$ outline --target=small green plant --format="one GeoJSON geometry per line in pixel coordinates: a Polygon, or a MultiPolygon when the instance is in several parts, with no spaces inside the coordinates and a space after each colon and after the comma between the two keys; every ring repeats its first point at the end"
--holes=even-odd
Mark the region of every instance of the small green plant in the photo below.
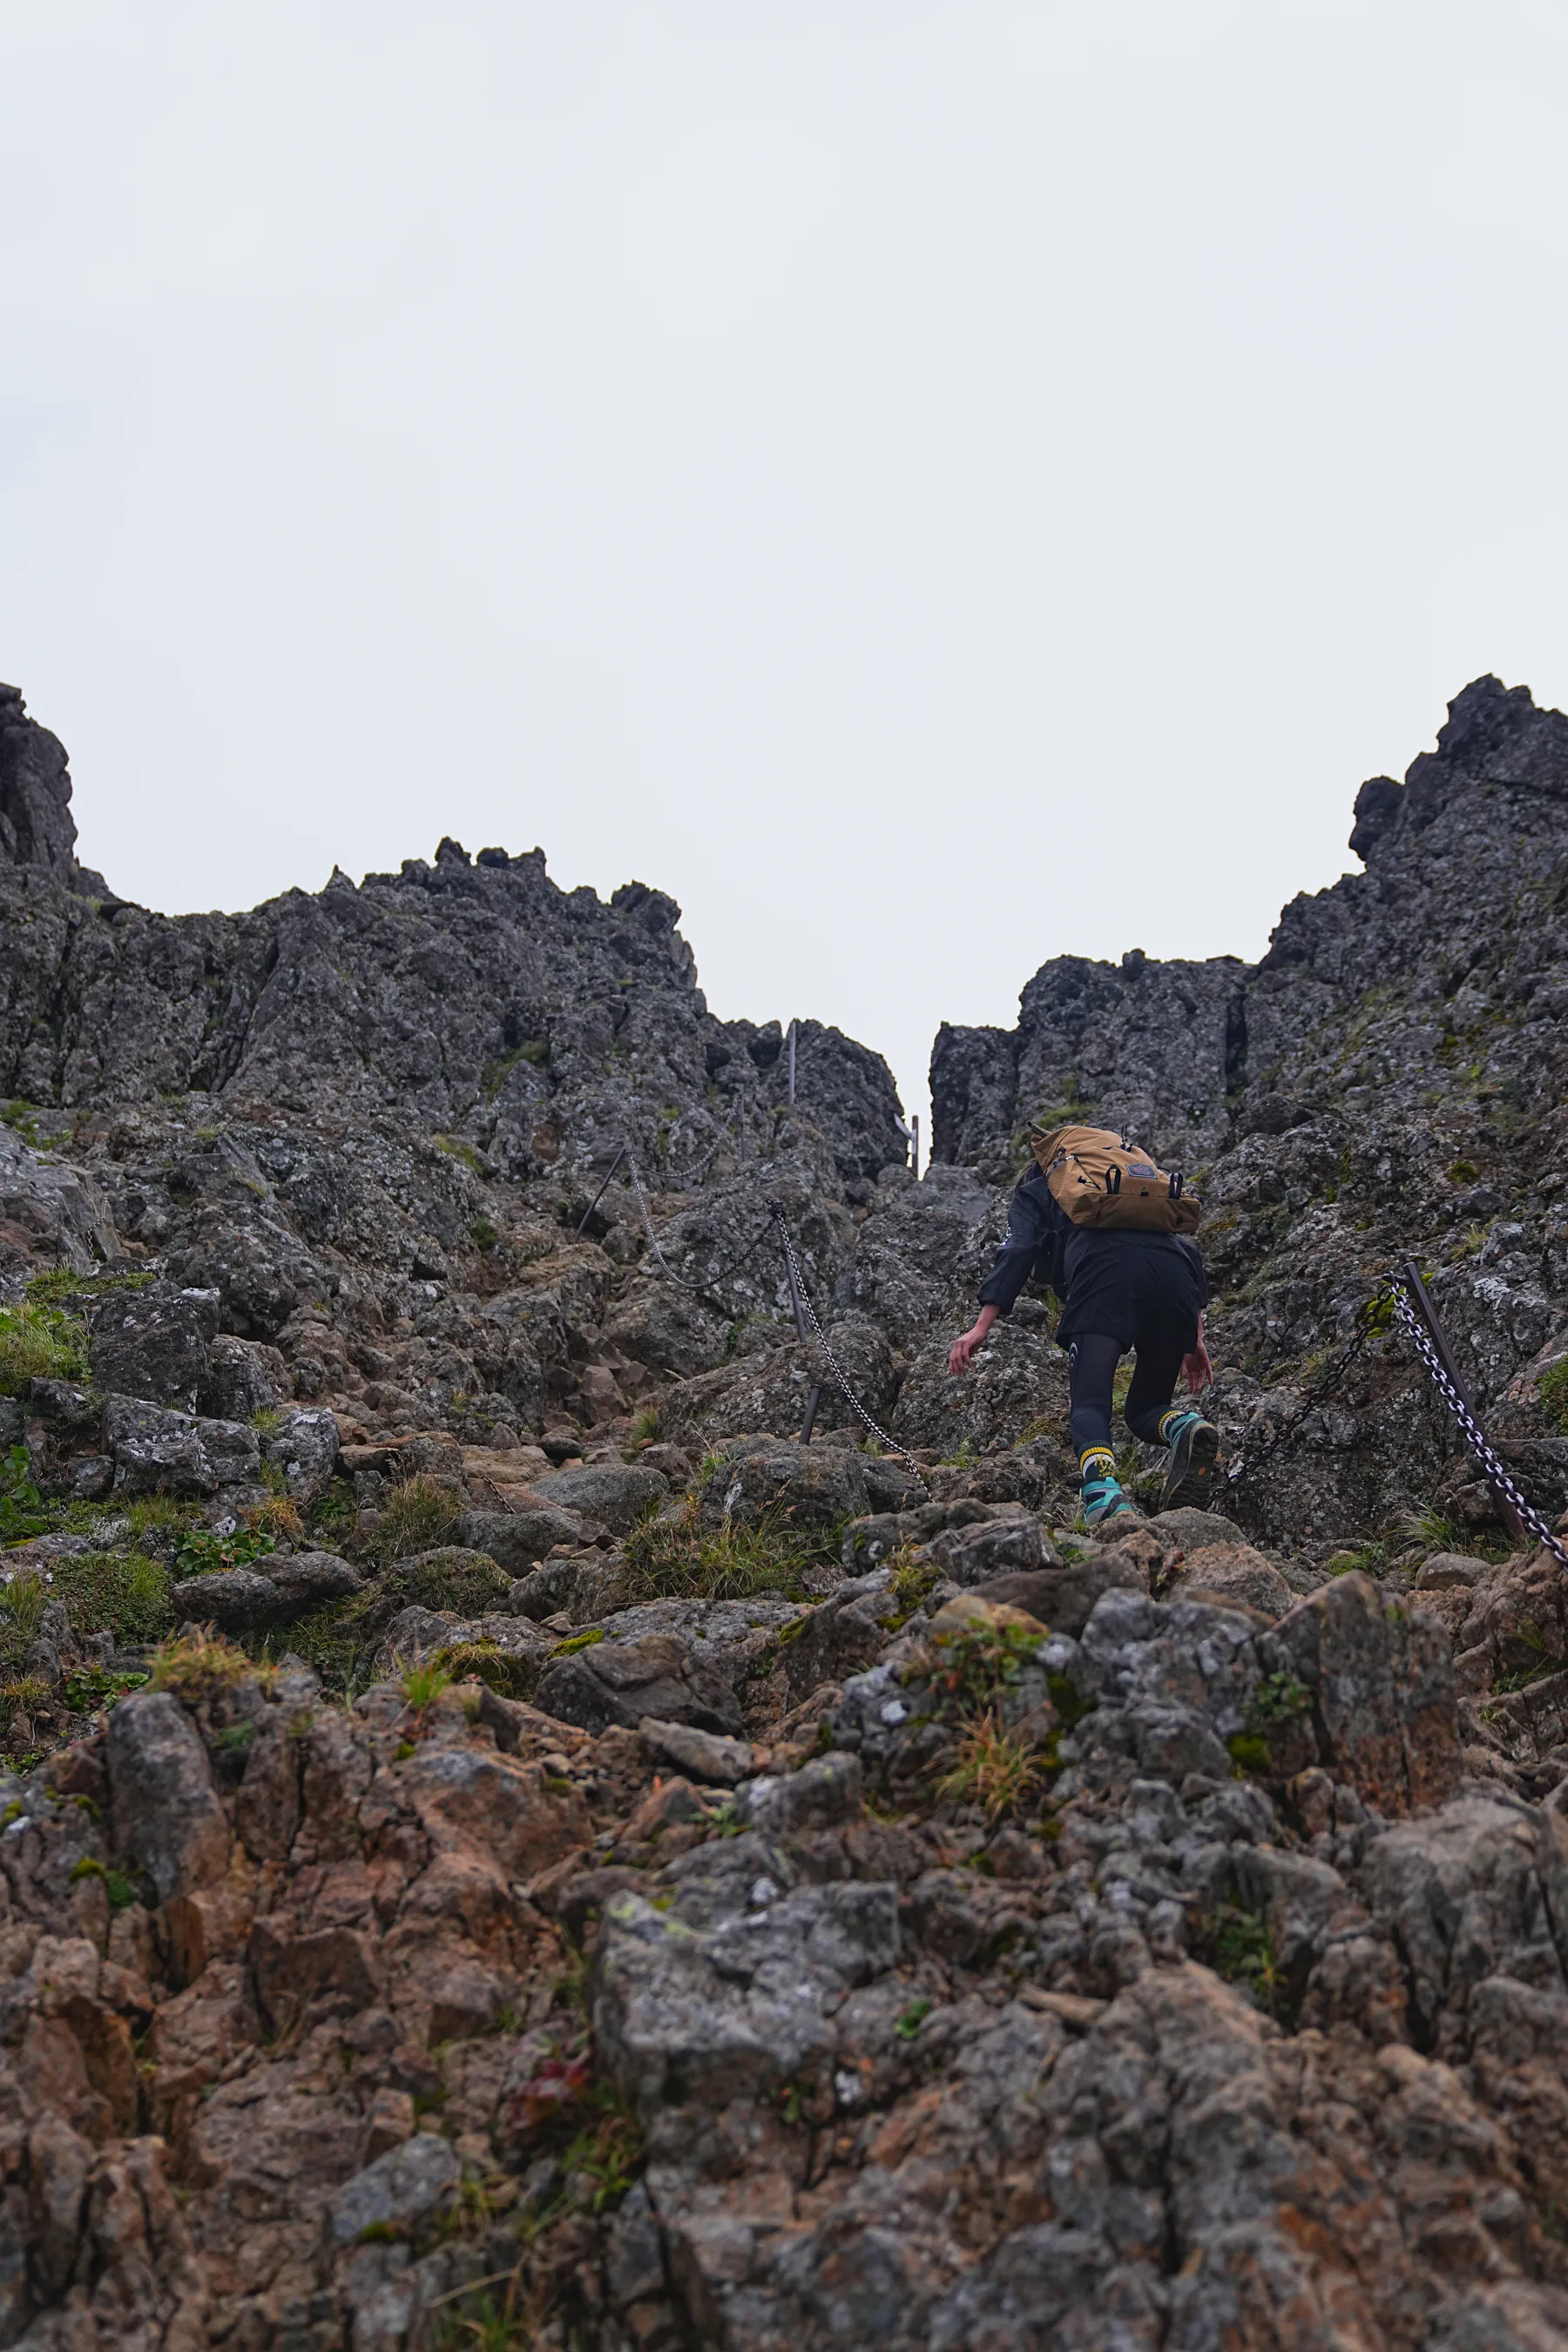
{"type": "Polygon", "coordinates": [[[384,1565],[449,1544],[464,1506],[458,1496],[428,1474],[416,1474],[394,1487],[382,1507],[378,1524],[363,1549],[365,1557],[384,1565]]]}
{"type": "Polygon", "coordinates": [[[1564,1358],[1546,1372],[1538,1384],[1537,1398],[1549,1421],[1560,1433],[1568,1433],[1568,1358],[1564,1358]]]}
{"type": "Polygon", "coordinates": [[[1228,1903],[1219,1906],[1201,1921],[1195,1945],[1195,1955],[1226,1979],[1247,1990],[1258,2004],[1270,2014],[1277,2014],[1283,1990],[1272,1932],[1265,1917],[1228,1903]]]}
{"type": "Polygon", "coordinates": [[[910,2003],[901,2014],[895,2027],[896,2037],[907,2043],[915,2040],[925,2019],[931,2012],[934,2005],[929,1998],[921,1998],[910,2003]]]}
{"type": "Polygon", "coordinates": [[[1261,1727],[1286,1725],[1311,1708],[1311,1694],[1307,1685],[1287,1671],[1281,1670],[1267,1675],[1260,1683],[1251,1708],[1251,1722],[1261,1727]]]}
{"type": "Polygon", "coordinates": [[[85,1377],[88,1366],[88,1336],[84,1326],[59,1308],[26,1300],[0,1311],[0,1394],[21,1395],[34,1378],[75,1381],[85,1377]]]}
{"type": "Polygon", "coordinates": [[[476,1248],[482,1254],[492,1254],[500,1242],[499,1229],[489,1216],[480,1213],[472,1220],[469,1229],[470,1237],[476,1248]]]}
{"type": "Polygon", "coordinates": [[[205,1528],[195,1528],[183,1534],[174,1551],[174,1574],[180,1580],[204,1574],[228,1571],[248,1566],[276,1550],[276,1539],[271,1534],[242,1528],[224,1538],[205,1528]]]}
{"type": "Polygon", "coordinates": [[[0,1115],[5,1123],[14,1129],[32,1149],[39,1150],[54,1150],[63,1146],[71,1139],[68,1133],[46,1134],[38,1127],[38,1108],[25,1099],[17,1098],[9,1101],[0,1115]]]}
{"type": "Polygon", "coordinates": [[[961,1805],[979,1805],[991,1822],[1016,1810],[1038,1785],[1042,1775],[1040,1760],[1023,1737],[1004,1727],[996,1713],[989,1710],[966,1728],[959,1743],[956,1761],[937,1783],[937,1796],[961,1805]]]}
{"type": "Polygon", "coordinates": [[[142,1686],[148,1678],[142,1672],[118,1673],[100,1667],[79,1667],[68,1676],[61,1690],[65,1706],[71,1715],[89,1715],[111,1706],[129,1691],[142,1686]]]}
{"type": "Polygon", "coordinates": [[[284,1424],[285,1415],[281,1406],[262,1406],[249,1416],[249,1424],[261,1438],[276,1435],[284,1424]]]}
{"type": "Polygon", "coordinates": [[[965,1717],[975,1718],[996,1710],[1006,1692],[1019,1682],[1026,1666],[1033,1661],[1045,1636],[1014,1624],[972,1624],[953,1633],[936,1635],[937,1663],[931,1675],[931,1685],[965,1717]]]}
{"type": "Polygon", "coordinates": [[[1474,1162],[1467,1159],[1458,1159],[1447,1170],[1448,1180],[1456,1183],[1471,1184],[1478,1181],[1479,1170],[1474,1162]]]}
{"type": "Polygon", "coordinates": [[[627,1456],[658,1439],[660,1426],[658,1410],[654,1407],[645,1407],[635,1417],[623,1454],[627,1456]]]}
{"type": "Polygon", "coordinates": [[[10,1449],[0,1466],[0,1545],[18,1542],[44,1530],[48,1517],[43,1498],[33,1479],[29,1457],[26,1446],[19,1444],[10,1449]]]}

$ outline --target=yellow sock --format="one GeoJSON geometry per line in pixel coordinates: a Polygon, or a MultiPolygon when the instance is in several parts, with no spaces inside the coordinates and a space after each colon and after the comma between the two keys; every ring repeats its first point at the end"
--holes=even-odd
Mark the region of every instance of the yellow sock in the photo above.
{"type": "Polygon", "coordinates": [[[1079,1457],[1080,1483],[1098,1477],[1113,1477],[1115,1474],[1115,1457],[1111,1450],[1091,1446],[1084,1451],[1079,1457]]]}

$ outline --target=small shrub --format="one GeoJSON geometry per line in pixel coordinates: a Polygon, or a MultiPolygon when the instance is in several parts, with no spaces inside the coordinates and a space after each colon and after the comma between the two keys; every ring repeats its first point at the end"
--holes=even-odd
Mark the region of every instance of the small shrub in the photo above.
{"type": "Polygon", "coordinates": [[[469,1228],[470,1237],[476,1248],[482,1254],[492,1254],[500,1242],[499,1230],[491,1218],[481,1213],[474,1218],[469,1228]]]}
{"type": "Polygon", "coordinates": [[[1023,1737],[1004,1727],[995,1713],[988,1711],[966,1729],[960,1742],[956,1762],[937,1784],[937,1795],[959,1804],[978,1804],[991,1822],[1017,1809],[1041,1780],[1041,1764],[1023,1737]]]}
{"type": "Polygon", "coordinates": [[[67,1605],[74,1630],[79,1633],[110,1632],[122,1645],[154,1642],[170,1632],[174,1622],[172,1578],[162,1562],[135,1551],[129,1554],[87,1553],[59,1557],[54,1564],[55,1592],[67,1605]]]}
{"type": "Polygon", "coordinates": [[[327,1492],[309,1514],[311,1530],[333,1542],[342,1542],[353,1530],[356,1522],[358,1507],[351,1481],[340,1476],[333,1479],[327,1492]]]}
{"type": "Polygon", "coordinates": [[[88,1335],[84,1326],[58,1307],[27,1301],[0,1310],[0,1394],[20,1395],[34,1378],[77,1381],[86,1376],[89,1358],[88,1335]]]}
{"type": "Polygon", "coordinates": [[[384,1564],[432,1550],[449,1542],[464,1507],[458,1496],[427,1474],[416,1474],[394,1488],[382,1507],[378,1525],[362,1549],[367,1559],[384,1564]]]}
{"type": "Polygon", "coordinates": [[[943,1574],[940,1563],[931,1559],[919,1559],[912,1557],[909,1547],[901,1546],[889,1557],[887,1563],[891,1571],[889,1586],[890,1611],[880,1622],[885,1631],[897,1632],[925,1601],[943,1574]]]}
{"type": "Polygon", "coordinates": [[[258,1670],[245,1653],[209,1628],[203,1628],[163,1644],[153,1657],[149,1680],[152,1689],[168,1691],[180,1697],[195,1702],[236,1685],[258,1670]]]}
{"type": "Polygon", "coordinates": [[[24,1444],[12,1446],[0,1467],[0,1544],[16,1543],[45,1530],[50,1515],[32,1477],[30,1458],[24,1444]]]}

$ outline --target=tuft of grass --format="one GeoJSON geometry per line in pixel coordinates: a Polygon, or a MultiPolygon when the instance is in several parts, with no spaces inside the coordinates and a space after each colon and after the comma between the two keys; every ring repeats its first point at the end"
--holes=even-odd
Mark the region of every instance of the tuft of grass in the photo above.
{"type": "Polygon", "coordinates": [[[408,1664],[403,1672],[400,1685],[405,1699],[417,1718],[422,1718],[428,1708],[454,1679],[451,1670],[436,1657],[408,1664]]]}
{"type": "Polygon", "coordinates": [[[493,1220],[488,1215],[481,1213],[474,1218],[469,1226],[470,1237],[476,1248],[482,1254],[492,1254],[500,1242],[500,1232],[493,1220]]]}
{"type": "Polygon", "coordinates": [[[479,1154],[474,1146],[463,1139],[447,1135],[437,1134],[433,1139],[437,1149],[447,1156],[458,1160],[477,1173],[485,1173],[484,1166],[479,1154]]]}
{"type": "Polygon", "coordinates": [[[937,1796],[960,1804],[979,1804],[991,1822],[1018,1809],[1042,1779],[1041,1763],[1023,1736],[1005,1728],[994,1711],[988,1711],[968,1726],[960,1741],[956,1761],[937,1784],[937,1796]]]}
{"type": "Polygon", "coordinates": [[[7,1708],[18,1711],[30,1717],[47,1706],[51,1696],[51,1685],[40,1675],[30,1675],[0,1682],[0,1710],[7,1708]]]}
{"type": "Polygon", "coordinates": [[[642,1447],[656,1441],[658,1437],[660,1425],[658,1410],[655,1407],[645,1407],[635,1417],[626,1444],[622,1450],[626,1458],[642,1447]]]}
{"type": "Polygon", "coordinates": [[[244,1652],[209,1628],[202,1628],[163,1644],[153,1659],[148,1683],[153,1689],[168,1691],[178,1697],[195,1702],[232,1687],[258,1670],[244,1652]]]}
{"type": "Polygon", "coordinates": [[[32,1570],[15,1570],[0,1587],[0,1656],[21,1656],[31,1643],[37,1639],[51,1595],[42,1575],[32,1570]]]}
{"type": "Polygon", "coordinates": [[[0,1311],[0,1394],[18,1396],[35,1378],[77,1381],[86,1377],[89,1360],[89,1341],[85,1326],[58,1307],[26,1300],[0,1311]]]}
{"type": "Polygon", "coordinates": [[[526,1698],[531,1682],[530,1662],[518,1654],[504,1651],[493,1641],[479,1641],[447,1645],[434,1654],[433,1663],[446,1670],[452,1681],[480,1681],[506,1697],[526,1698]]]}
{"type": "Polygon", "coordinates": [[[287,1494],[268,1496],[262,1502],[247,1507],[241,1514],[243,1524],[254,1537],[266,1538],[271,1546],[279,1542],[301,1543],[305,1533],[303,1517],[297,1504],[287,1494]]]}
{"type": "Polygon", "coordinates": [[[364,1557],[384,1565],[448,1544],[464,1508],[460,1498],[427,1474],[416,1474],[394,1488],[382,1507],[378,1525],[362,1548],[364,1557]]]}
{"type": "Polygon", "coordinates": [[[789,1528],[780,1517],[755,1527],[741,1527],[726,1519],[715,1530],[702,1527],[699,1499],[693,1494],[669,1517],[651,1511],[632,1530],[625,1545],[624,1570],[631,1600],[671,1596],[737,1601],[764,1592],[797,1594],[805,1570],[837,1558],[838,1530],[830,1528],[810,1536],[789,1528]]]}
{"type": "Polygon", "coordinates": [[[59,1557],[53,1565],[54,1592],[65,1602],[77,1633],[110,1632],[122,1646],[153,1642],[168,1633],[174,1626],[173,1580],[164,1564],[138,1551],[128,1554],[86,1553],[59,1557]]]}
{"type": "Polygon", "coordinates": [[[281,1406],[261,1406],[249,1416],[249,1425],[262,1437],[273,1436],[282,1428],[286,1415],[281,1406]]]}
{"type": "Polygon", "coordinates": [[[1463,1552],[1469,1549],[1468,1540],[1460,1527],[1433,1505],[1406,1514],[1401,1523],[1400,1532],[1410,1545],[1421,1545],[1429,1552],[1442,1551],[1463,1552]]]}

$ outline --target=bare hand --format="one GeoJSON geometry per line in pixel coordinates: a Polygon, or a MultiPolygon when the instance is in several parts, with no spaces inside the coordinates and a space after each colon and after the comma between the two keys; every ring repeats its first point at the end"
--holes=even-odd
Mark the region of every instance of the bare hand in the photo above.
{"type": "Polygon", "coordinates": [[[948,1368],[951,1374],[957,1376],[964,1374],[969,1368],[972,1359],[986,1334],[976,1325],[955,1340],[950,1351],[948,1368]]]}
{"type": "Polygon", "coordinates": [[[1182,1369],[1185,1377],[1189,1392],[1195,1396],[1213,1381],[1213,1367],[1205,1339],[1200,1335],[1196,1348],[1184,1359],[1182,1369]]]}

